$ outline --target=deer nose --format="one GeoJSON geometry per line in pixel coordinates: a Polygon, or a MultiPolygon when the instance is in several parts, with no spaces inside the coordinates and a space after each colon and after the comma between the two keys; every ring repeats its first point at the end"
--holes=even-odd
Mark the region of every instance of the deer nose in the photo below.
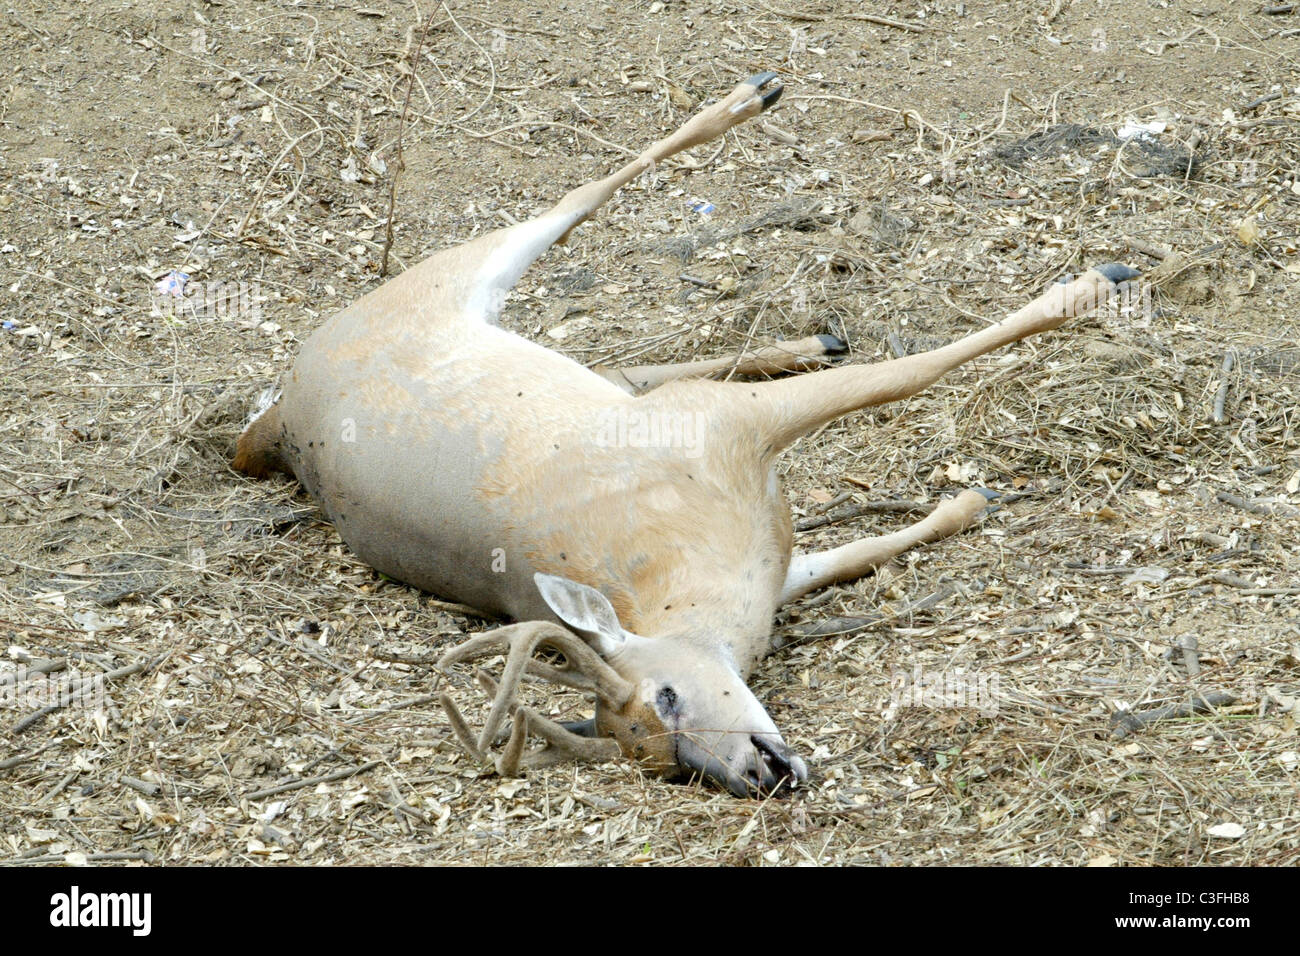
{"type": "Polygon", "coordinates": [[[808,778],[807,764],[777,737],[751,735],[751,741],[755,749],[756,765],[747,775],[749,783],[762,793],[771,793],[783,789],[789,789],[806,782],[808,778]]]}

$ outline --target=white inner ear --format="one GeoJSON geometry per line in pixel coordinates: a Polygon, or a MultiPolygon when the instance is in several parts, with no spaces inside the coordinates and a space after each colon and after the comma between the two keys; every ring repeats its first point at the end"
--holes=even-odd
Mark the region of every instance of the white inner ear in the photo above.
{"type": "Polygon", "coordinates": [[[612,606],[602,593],[591,587],[559,576],[540,573],[535,574],[534,579],[541,595],[553,612],[568,626],[593,642],[598,652],[606,656],[616,651],[622,646],[628,635],[623,629],[612,606]]]}

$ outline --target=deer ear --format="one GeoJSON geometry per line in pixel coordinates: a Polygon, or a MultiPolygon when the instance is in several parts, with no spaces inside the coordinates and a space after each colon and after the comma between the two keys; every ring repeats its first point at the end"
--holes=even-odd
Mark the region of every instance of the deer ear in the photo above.
{"type": "Polygon", "coordinates": [[[591,642],[599,653],[606,656],[619,649],[629,635],[620,625],[617,615],[609,601],[596,589],[560,576],[539,573],[534,574],[535,582],[543,599],[560,620],[591,642]]]}

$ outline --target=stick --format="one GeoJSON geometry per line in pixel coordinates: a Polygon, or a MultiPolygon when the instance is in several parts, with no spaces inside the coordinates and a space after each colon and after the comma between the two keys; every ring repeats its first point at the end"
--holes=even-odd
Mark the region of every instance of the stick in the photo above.
{"type": "Polygon", "coordinates": [[[899,620],[920,611],[927,610],[941,603],[957,591],[956,585],[947,584],[930,594],[900,609],[892,614],[871,614],[860,617],[836,617],[795,629],[785,635],[774,635],[770,641],[774,651],[815,639],[833,636],[846,636],[879,624],[899,620]]]}
{"type": "Polygon", "coordinates": [[[343,779],[366,772],[380,765],[380,761],[374,760],[353,768],[349,768],[320,776],[291,782],[252,792],[244,795],[244,799],[251,800],[257,800],[287,792],[343,779]]]}
{"type": "Polygon", "coordinates": [[[868,514],[912,514],[929,515],[934,509],[936,505],[904,500],[883,500],[853,505],[829,511],[825,514],[804,519],[796,523],[795,531],[807,531],[840,521],[846,520],[868,514]]]}
{"type": "Polygon", "coordinates": [[[1222,380],[1217,391],[1213,406],[1212,419],[1215,424],[1222,424],[1226,423],[1225,410],[1226,401],[1231,381],[1230,376],[1236,361],[1236,351],[1230,349],[1225,353],[1222,364],[1221,371],[1222,380]]]}
{"type": "Polygon", "coordinates": [[[1300,594],[1300,588],[1271,588],[1255,587],[1253,583],[1245,579],[1237,577],[1226,571],[1222,571],[1210,576],[1213,582],[1227,586],[1241,589],[1243,595],[1274,596],[1284,596],[1300,594]]]}
{"type": "Polygon", "coordinates": [[[414,50],[410,59],[410,73],[398,127],[396,142],[396,151],[389,186],[389,206],[380,266],[380,277],[387,276],[390,250],[394,240],[394,218],[397,181],[404,168],[403,151],[403,133],[415,79],[417,74],[420,53],[433,17],[431,13],[426,18],[414,50]]]}
{"type": "Polygon", "coordinates": [[[1217,500],[1253,514],[1268,516],[1279,514],[1287,515],[1294,514],[1297,509],[1278,503],[1267,505],[1253,501],[1249,501],[1226,491],[1219,491],[1216,495],[1217,500]]]}
{"type": "Polygon", "coordinates": [[[792,20],[803,22],[823,22],[838,17],[869,22],[879,25],[916,33],[925,33],[930,31],[925,27],[870,14],[834,14],[822,15],[790,10],[782,10],[764,6],[769,12],[792,20]]]}
{"type": "Polygon", "coordinates": [[[387,707],[368,709],[347,721],[348,724],[355,724],[371,718],[395,712],[439,700],[440,694],[432,693],[403,700],[387,707]]]}
{"type": "Polygon", "coordinates": [[[1189,677],[1195,678],[1199,673],[1198,641],[1194,634],[1183,635],[1180,641],[1180,647],[1182,651],[1184,665],[1189,677]]]}
{"type": "Polygon", "coordinates": [[[1131,237],[1125,237],[1124,241],[1131,250],[1146,254],[1163,261],[1172,255],[1171,251],[1151,243],[1131,237]]]}
{"type": "Polygon", "coordinates": [[[142,661],[102,674],[90,676],[69,685],[70,693],[63,695],[67,700],[43,707],[18,721],[11,729],[11,734],[16,736],[47,716],[65,706],[90,682],[105,682],[151,669],[163,660],[162,656],[142,661]]]}
{"type": "Polygon", "coordinates": [[[49,660],[21,668],[14,672],[0,674],[0,686],[7,686],[27,679],[32,674],[48,674],[66,669],[67,663],[66,658],[57,660],[49,660]]]}
{"type": "Polygon", "coordinates": [[[1111,718],[1112,732],[1115,737],[1121,738],[1140,731],[1150,724],[1163,720],[1184,718],[1194,714],[1212,711],[1215,707],[1236,701],[1237,696],[1231,692],[1217,691],[1195,697],[1190,701],[1164,707],[1140,713],[1135,713],[1125,710],[1117,711],[1111,718]]]}
{"type": "Polygon", "coordinates": [[[159,793],[161,789],[160,785],[141,780],[130,776],[122,775],[119,779],[119,783],[145,795],[153,796],[159,793]]]}
{"type": "Polygon", "coordinates": [[[1265,103],[1273,101],[1281,98],[1283,94],[1280,92],[1273,92],[1268,94],[1261,96],[1243,105],[1240,109],[1243,112],[1252,110],[1265,103]]]}
{"type": "Polygon", "coordinates": [[[843,16],[848,19],[865,21],[878,25],[902,30],[918,34],[929,32],[927,28],[921,26],[870,14],[844,14],[843,16]]]}
{"type": "MultiPolygon", "coordinates": [[[[90,862],[141,861],[148,863],[156,862],[156,856],[148,850],[138,850],[136,851],[117,851],[104,853],[86,854],[85,859],[90,862]]],[[[34,865],[39,864],[62,863],[66,862],[66,857],[61,855],[45,855],[25,858],[17,857],[0,861],[0,865],[34,865]]]]}

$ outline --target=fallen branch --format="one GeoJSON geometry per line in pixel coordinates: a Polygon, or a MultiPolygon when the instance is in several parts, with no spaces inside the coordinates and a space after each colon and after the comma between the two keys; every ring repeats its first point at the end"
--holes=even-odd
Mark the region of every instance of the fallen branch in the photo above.
{"type": "Polygon", "coordinates": [[[1216,500],[1256,515],[1266,516],[1281,515],[1292,515],[1296,513],[1296,509],[1290,506],[1278,503],[1263,504],[1257,501],[1249,500],[1225,491],[1219,491],[1216,495],[1216,500]]]}
{"type": "Polygon", "coordinates": [[[403,149],[403,134],[414,84],[418,71],[419,56],[434,16],[430,14],[426,17],[417,42],[410,58],[408,82],[402,109],[399,118],[393,166],[389,180],[388,212],[379,273],[381,277],[387,276],[390,251],[394,240],[394,224],[397,181],[404,168],[403,149]]]}
{"type": "Polygon", "coordinates": [[[1270,596],[1283,596],[1300,594],[1300,588],[1276,587],[1256,587],[1253,582],[1236,576],[1223,570],[1211,576],[1212,581],[1219,584],[1240,589],[1242,594],[1247,595],[1270,596]]]}
{"type": "Polygon", "coordinates": [[[795,524],[795,531],[805,531],[868,514],[918,514],[924,516],[930,514],[936,506],[907,500],[883,500],[851,505],[829,511],[825,514],[803,519],[795,524]]]}
{"type": "Polygon", "coordinates": [[[380,765],[380,761],[374,760],[356,767],[341,770],[328,774],[286,783],[245,794],[243,799],[252,800],[258,800],[288,792],[348,778],[369,771],[380,765]]]}
{"type": "Polygon", "coordinates": [[[1230,350],[1225,353],[1221,368],[1221,381],[1217,391],[1213,406],[1212,419],[1215,424],[1222,424],[1226,423],[1225,406],[1231,382],[1230,374],[1234,367],[1236,360],[1235,350],[1230,350]]]}
{"type": "Polygon", "coordinates": [[[900,620],[913,614],[933,608],[949,598],[959,590],[955,584],[946,584],[934,592],[890,614],[876,613],[858,617],[835,617],[793,629],[784,634],[774,635],[771,640],[773,650],[780,650],[789,646],[827,637],[851,635],[876,625],[900,620]]]}
{"type": "MultiPolygon", "coordinates": [[[[84,858],[89,862],[111,862],[140,861],[152,864],[158,858],[151,852],[143,849],[134,851],[120,851],[86,854],[84,858]]],[[[30,865],[59,864],[67,862],[67,855],[46,854],[38,856],[26,857],[16,857],[0,860],[0,866],[19,865],[30,865]]]]}
{"type": "Polygon", "coordinates": [[[1216,707],[1236,701],[1238,696],[1230,692],[1216,691],[1193,698],[1192,700],[1139,713],[1123,710],[1118,711],[1111,716],[1112,734],[1119,739],[1142,730],[1149,725],[1164,720],[1185,718],[1197,713],[1210,712],[1216,707]]]}
{"type": "Polygon", "coordinates": [[[59,695],[63,699],[29,714],[15,723],[11,729],[11,734],[15,736],[31,727],[50,714],[65,707],[70,702],[77,699],[87,685],[106,682],[119,678],[150,670],[162,661],[164,657],[160,656],[147,660],[143,660],[127,666],[102,674],[93,675],[70,683],[66,694],[59,695]]]}

